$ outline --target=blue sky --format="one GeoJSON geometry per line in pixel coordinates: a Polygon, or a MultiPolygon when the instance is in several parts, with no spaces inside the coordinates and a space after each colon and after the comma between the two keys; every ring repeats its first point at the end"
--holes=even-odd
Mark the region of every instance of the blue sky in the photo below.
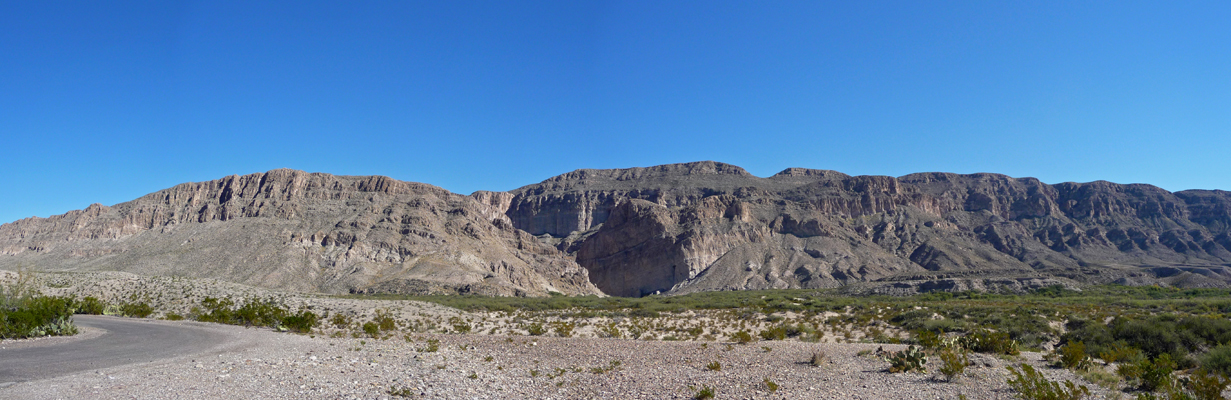
{"type": "Polygon", "coordinates": [[[618,168],[704,160],[729,162],[764,177],[791,166],[895,176],[924,171],[988,172],[1037,177],[1048,183],[1101,180],[1154,184],[1169,190],[1231,188],[1227,158],[1231,139],[1231,2],[1006,2],[819,2],[580,2],[334,2],[12,1],[0,3],[0,180],[0,222],[58,214],[96,202],[111,205],[180,183],[285,168],[350,175],[380,175],[437,185],[458,193],[512,189],[579,168],[618,168]]]}

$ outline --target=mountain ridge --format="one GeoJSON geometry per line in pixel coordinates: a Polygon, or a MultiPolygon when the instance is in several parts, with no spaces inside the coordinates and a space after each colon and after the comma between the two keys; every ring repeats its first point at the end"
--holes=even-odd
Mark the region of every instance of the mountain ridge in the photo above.
{"type": "Polygon", "coordinates": [[[904,293],[932,290],[999,289],[1018,290],[1057,284],[1072,286],[1094,283],[1164,284],[1188,287],[1227,287],[1231,276],[1231,192],[1216,190],[1168,191],[1148,184],[1117,184],[1104,181],[1051,184],[999,174],[916,173],[900,176],[853,176],[830,170],[789,168],[763,179],[731,164],[703,161],[624,169],[579,169],[505,192],[479,191],[463,196],[432,185],[378,176],[339,176],[285,169],[178,185],[109,207],[97,204],[48,218],[32,217],[0,225],[0,267],[31,265],[50,270],[120,270],[151,274],[217,278],[275,288],[329,292],[478,293],[499,295],[598,294],[637,296],[654,293],[802,287],[868,287],[877,292],[904,293]]]}

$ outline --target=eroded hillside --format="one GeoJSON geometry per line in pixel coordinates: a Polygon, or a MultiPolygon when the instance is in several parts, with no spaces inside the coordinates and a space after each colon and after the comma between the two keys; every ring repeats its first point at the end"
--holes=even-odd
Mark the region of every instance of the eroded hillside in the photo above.
{"type": "Polygon", "coordinates": [[[920,173],[900,177],[852,176],[833,171],[792,168],[767,178],[756,177],[735,166],[712,161],[629,169],[578,170],[509,192],[478,192],[466,197],[434,186],[379,177],[352,177],[284,170],[184,184],[111,207],[97,205],[49,218],[29,218],[0,226],[0,267],[12,269],[23,265],[46,270],[115,270],[154,275],[208,277],[274,288],[330,292],[475,293],[502,295],[592,294],[602,292],[622,296],[719,290],[852,287],[885,293],[977,289],[1019,289],[1092,283],[1166,284],[1184,287],[1227,287],[1231,279],[1231,192],[1194,190],[1172,193],[1150,185],[1102,182],[1046,184],[1034,179],[991,174],[920,173]]]}

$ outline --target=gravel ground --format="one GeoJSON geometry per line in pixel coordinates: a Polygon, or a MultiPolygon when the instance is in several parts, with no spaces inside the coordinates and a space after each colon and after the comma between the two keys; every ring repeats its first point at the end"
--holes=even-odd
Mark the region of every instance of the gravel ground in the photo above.
{"type": "MultiPolygon", "coordinates": [[[[954,399],[1006,399],[1016,397],[1007,387],[1007,364],[1030,362],[1052,379],[1067,379],[1089,386],[1094,398],[1118,397],[1065,371],[1043,367],[1038,353],[1026,353],[1013,360],[974,354],[964,376],[950,383],[933,374],[884,372],[889,363],[861,352],[878,349],[896,350],[905,346],[834,342],[842,335],[829,331],[821,344],[798,341],[761,341],[743,345],[704,340],[678,341],[604,338],[596,329],[611,320],[597,317],[578,327],[574,337],[525,336],[525,319],[492,313],[471,313],[423,302],[343,299],[310,294],[278,292],[211,280],[136,276],[124,273],[77,273],[73,274],[38,274],[40,290],[47,295],[94,296],[113,303],[135,298],[150,302],[163,315],[170,312],[187,314],[204,296],[271,299],[292,309],[351,316],[355,324],[339,330],[324,322],[315,335],[297,335],[262,329],[179,321],[156,321],[163,324],[194,324],[231,335],[232,342],[204,353],[146,363],[109,368],[0,388],[0,399],[389,399],[412,398],[441,399],[688,399],[704,388],[712,388],[717,399],[954,399]],[[356,338],[359,323],[376,316],[379,309],[399,320],[399,331],[383,333],[384,339],[356,338]],[[416,321],[444,326],[455,317],[474,325],[476,334],[447,334],[409,322],[416,321]],[[825,363],[814,367],[808,362],[816,351],[824,354],[825,363]],[[718,371],[706,367],[715,361],[722,367],[718,371]],[[428,351],[430,341],[436,341],[437,351],[428,351]],[[771,392],[767,381],[778,386],[771,392]]],[[[100,333],[86,329],[78,337],[0,341],[0,346],[42,346],[70,340],[85,340],[100,333]]],[[[684,313],[663,324],[696,324],[712,320],[712,316],[684,313]]],[[[709,324],[720,340],[726,338],[732,328],[709,324]]],[[[12,281],[17,274],[0,270],[0,281],[12,281]]],[[[644,337],[666,338],[661,332],[644,337]]]]}
{"type": "MultiPolygon", "coordinates": [[[[384,340],[295,335],[261,329],[219,325],[212,327],[235,336],[234,343],[210,352],[149,363],[116,367],[0,388],[0,399],[289,399],[310,398],[333,399],[571,399],[594,398],[645,399],[689,399],[704,387],[713,388],[717,399],[958,399],[1014,399],[1006,384],[1006,362],[1028,362],[1041,366],[1038,353],[1025,353],[1016,361],[981,355],[972,356],[973,364],[957,382],[943,382],[932,374],[884,372],[888,363],[858,352],[875,349],[882,345],[769,341],[742,345],[711,342],[640,341],[620,339],[440,334],[410,334],[411,341],[396,337],[384,340]],[[816,368],[807,362],[815,351],[824,352],[826,362],[816,368]],[[438,340],[436,352],[427,351],[429,340],[438,340]],[[773,393],[767,388],[766,379],[779,385],[773,393]],[[722,369],[713,371],[706,366],[716,360],[722,369]],[[394,397],[390,389],[404,390],[394,397]]],[[[1068,371],[1040,368],[1054,378],[1079,380],[1068,371]]],[[[1086,383],[1099,399],[1107,394],[1094,385],[1086,383]]],[[[883,345],[888,351],[902,346],[883,345]]]]}

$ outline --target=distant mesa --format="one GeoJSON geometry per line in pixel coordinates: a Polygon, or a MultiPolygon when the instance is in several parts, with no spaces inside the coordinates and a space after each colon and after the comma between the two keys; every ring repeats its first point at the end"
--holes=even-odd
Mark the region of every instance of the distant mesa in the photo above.
{"type": "Polygon", "coordinates": [[[779,288],[844,288],[875,293],[906,294],[923,291],[1012,290],[1104,283],[1190,287],[1231,287],[1231,191],[1191,190],[1173,193],[1150,185],[1105,182],[1045,184],[1034,178],[1014,178],[997,174],[918,173],[900,177],[850,176],[837,171],[791,168],[762,179],[735,165],[706,161],[624,169],[580,169],[508,192],[480,191],[465,197],[431,185],[377,176],[339,176],[282,169],[177,186],[110,207],[97,204],[50,218],[29,218],[0,226],[0,269],[29,265],[47,271],[114,270],[144,274],[212,278],[272,288],[331,293],[450,293],[521,296],[606,294],[620,296],[779,288]]]}

